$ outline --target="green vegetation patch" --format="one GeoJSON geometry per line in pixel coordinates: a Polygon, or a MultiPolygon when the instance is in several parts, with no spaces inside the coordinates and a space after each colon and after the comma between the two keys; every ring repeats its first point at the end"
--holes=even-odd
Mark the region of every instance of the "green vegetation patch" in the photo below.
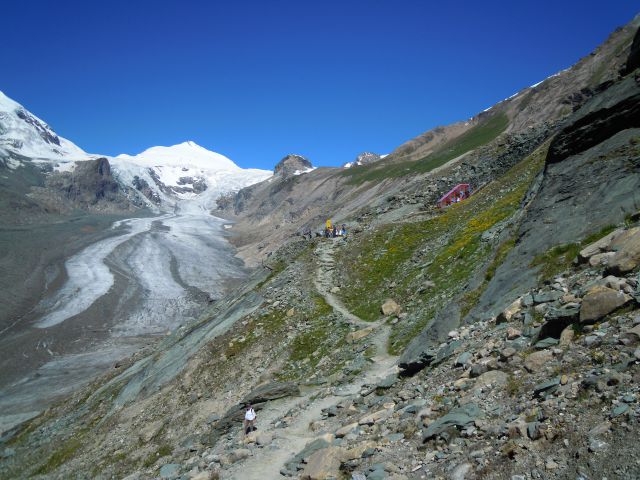
{"type": "Polygon", "coordinates": [[[449,161],[472,150],[488,143],[493,140],[505,130],[508,124],[509,120],[505,113],[497,113],[455,138],[446,143],[435,152],[421,159],[414,161],[384,162],[377,162],[373,164],[344,170],[341,174],[349,177],[348,184],[357,185],[370,181],[381,181],[385,179],[425,173],[443,165],[449,161]]]}
{"type": "Polygon", "coordinates": [[[173,451],[172,447],[168,444],[164,444],[159,446],[157,450],[152,453],[144,460],[142,464],[144,468],[148,468],[155,464],[160,457],[171,455],[173,451]]]}
{"type": "Polygon", "coordinates": [[[286,265],[284,261],[280,260],[275,262],[273,266],[270,266],[270,273],[266,278],[256,285],[255,289],[258,290],[262,288],[285,269],[286,265]]]}
{"type": "Polygon", "coordinates": [[[308,329],[304,331],[294,338],[289,348],[289,360],[293,362],[303,361],[307,359],[311,367],[315,367],[320,360],[331,351],[340,346],[344,343],[344,337],[348,333],[349,329],[347,325],[342,323],[335,324],[332,315],[333,309],[320,294],[315,294],[313,298],[315,306],[312,317],[307,322],[310,324],[308,329]],[[339,339],[336,344],[336,335],[339,339]]]}
{"type": "MultiPolygon", "coordinates": [[[[499,178],[466,201],[443,210],[441,215],[425,221],[381,227],[367,237],[360,237],[340,259],[346,273],[347,284],[339,294],[347,307],[362,319],[372,321],[380,317],[379,308],[386,297],[395,298],[405,309],[418,308],[423,313],[412,322],[400,322],[394,326],[389,349],[391,353],[400,353],[411,339],[424,328],[443,305],[466,289],[469,276],[491,257],[491,244],[482,240],[482,234],[517,211],[533,180],[543,166],[547,148],[546,144],[499,178]],[[436,285],[422,295],[418,293],[427,279],[436,285]]],[[[494,258],[495,265],[490,265],[492,275],[514,244],[510,241],[500,246],[494,258]]],[[[479,297],[480,292],[470,293],[466,300],[470,304],[479,297]]]]}
{"type": "Polygon", "coordinates": [[[287,316],[286,311],[280,310],[274,310],[261,317],[251,317],[245,328],[241,341],[235,341],[228,346],[224,353],[229,358],[242,354],[260,338],[276,336],[281,334],[285,330],[287,316]]]}
{"type": "Polygon", "coordinates": [[[555,276],[562,272],[571,268],[574,260],[582,249],[592,243],[593,243],[607,235],[617,228],[615,225],[609,225],[604,227],[599,231],[588,236],[578,243],[572,243],[555,246],[543,253],[536,256],[530,263],[530,267],[539,267],[538,276],[541,281],[550,280],[555,276]]]}
{"type": "Polygon", "coordinates": [[[34,475],[45,475],[55,470],[62,465],[73,458],[82,445],[82,440],[80,435],[76,435],[63,443],[61,447],[54,451],[54,453],[48,458],[46,462],[37,469],[34,473],[34,475]]]}

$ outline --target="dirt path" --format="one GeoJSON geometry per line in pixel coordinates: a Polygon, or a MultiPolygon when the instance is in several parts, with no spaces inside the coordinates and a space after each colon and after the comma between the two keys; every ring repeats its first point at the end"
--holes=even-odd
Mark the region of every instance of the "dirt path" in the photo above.
{"type": "Polygon", "coordinates": [[[333,279],[336,274],[335,268],[334,251],[337,242],[343,242],[341,238],[335,239],[328,239],[321,241],[316,249],[316,254],[318,261],[314,283],[318,291],[332,308],[341,314],[348,323],[361,327],[369,327],[373,325],[377,325],[377,323],[364,321],[349,311],[330,291],[334,286],[333,279]]]}
{"type": "MultiPolygon", "coordinates": [[[[264,430],[275,435],[272,443],[262,448],[252,448],[252,455],[245,461],[232,465],[224,474],[223,478],[250,480],[260,480],[278,478],[286,462],[303,449],[306,444],[327,432],[312,432],[309,427],[311,422],[321,419],[323,410],[336,405],[348,397],[358,394],[363,386],[376,384],[391,373],[397,372],[396,357],[389,355],[386,348],[391,328],[381,320],[374,322],[366,322],[351,313],[330,291],[332,287],[331,280],[334,270],[333,254],[336,243],[341,240],[321,241],[316,250],[318,260],[314,282],[318,291],[335,310],[341,314],[346,322],[358,327],[374,327],[368,339],[376,348],[376,352],[365,370],[350,382],[339,386],[310,388],[299,397],[283,399],[269,403],[259,414],[259,424],[264,430]],[[288,416],[288,425],[283,428],[275,428],[275,424],[288,416]]],[[[241,441],[243,432],[239,432],[238,440],[241,441]]]]}

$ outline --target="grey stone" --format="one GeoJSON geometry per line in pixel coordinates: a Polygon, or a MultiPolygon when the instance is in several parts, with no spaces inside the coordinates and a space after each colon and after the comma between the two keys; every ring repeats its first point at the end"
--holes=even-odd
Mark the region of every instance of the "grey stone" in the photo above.
{"type": "Polygon", "coordinates": [[[594,347],[602,344],[602,340],[599,336],[593,335],[589,335],[584,338],[584,342],[587,347],[594,347]]]}
{"type": "Polygon", "coordinates": [[[533,300],[534,304],[537,304],[553,302],[561,298],[565,293],[553,290],[551,291],[547,291],[536,294],[533,295],[533,300]]]}
{"type": "Polygon", "coordinates": [[[291,396],[299,395],[300,391],[298,385],[293,382],[271,382],[266,384],[259,386],[253,390],[242,400],[241,404],[248,404],[246,403],[256,404],[291,396]]]}
{"type": "Polygon", "coordinates": [[[472,358],[472,354],[469,352],[465,351],[458,356],[455,362],[455,366],[465,366],[469,364],[472,358]]]}
{"type": "Polygon", "coordinates": [[[452,427],[464,428],[465,427],[473,424],[478,419],[482,418],[484,414],[480,408],[475,404],[471,403],[451,410],[445,415],[436,420],[423,431],[423,443],[452,427]]]}
{"type": "Polygon", "coordinates": [[[594,452],[599,452],[603,451],[607,449],[609,445],[604,441],[598,438],[593,438],[589,439],[589,451],[594,452]]]}
{"type": "Polygon", "coordinates": [[[289,461],[285,465],[286,469],[294,472],[297,471],[297,467],[304,459],[309,457],[316,452],[330,446],[329,442],[322,438],[318,438],[310,442],[297,454],[289,461]]]}
{"type": "Polygon", "coordinates": [[[473,472],[473,466],[469,463],[462,463],[454,468],[450,475],[450,480],[464,480],[471,477],[470,476],[473,472]]]}
{"type": "Polygon", "coordinates": [[[539,350],[548,348],[552,346],[558,345],[559,341],[558,339],[550,337],[549,337],[535,343],[534,348],[539,349],[539,350]]]}
{"type": "Polygon", "coordinates": [[[160,472],[160,477],[163,479],[174,479],[177,477],[181,467],[181,465],[177,464],[166,464],[161,467],[160,472]]]}
{"type": "Polygon", "coordinates": [[[376,388],[379,389],[386,389],[390,388],[397,383],[398,379],[397,375],[395,374],[390,374],[378,383],[376,384],[376,388]]]}
{"type": "Polygon", "coordinates": [[[542,394],[546,394],[555,391],[560,384],[560,377],[556,377],[556,378],[543,382],[539,384],[534,387],[534,396],[541,396],[542,394]]]}
{"type": "Polygon", "coordinates": [[[527,423],[527,433],[528,437],[532,440],[536,440],[540,438],[541,435],[540,430],[540,423],[536,421],[532,422],[527,423]]]}
{"type": "Polygon", "coordinates": [[[383,469],[376,469],[378,470],[374,470],[367,475],[367,480],[384,480],[386,479],[386,475],[383,469]]]}
{"type": "Polygon", "coordinates": [[[470,373],[470,377],[473,378],[478,377],[485,373],[489,370],[488,366],[485,364],[476,364],[471,367],[470,373]]]}
{"type": "Polygon", "coordinates": [[[454,340],[449,343],[445,346],[439,349],[431,363],[431,366],[436,366],[443,362],[453,355],[457,349],[464,343],[460,340],[454,340]]]}
{"type": "Polygon", "coordinates": [[[592,428],[588,433],[589,437],[599,437],[597,436],[603,435],[609,432],[612,426],[612,425],[609,421],[605,421],[601,423],[592,428]]]}
{"type": "Polygon", "coordinates": [[[212,423],[216,422],[220,420],[220,416],[216,414],[213,414],[208,417],[207,418],[206,422],[208,423],[212,423]]]}
{"type": "Polygon", "coordinates": [[[615,418],[619,416],[623,415],[629,411],[629,405],[625,403],[620,403],[615,407],[614,407],[611,413],[611,418],[615,418]]]}
{"type": "Polygon", "coordinates": [[[404,438],[404,434],[402,433],[392,433],[394,434],[389,434],[385,437],[391,442],[396,442],[401,440],[404,438]]]}

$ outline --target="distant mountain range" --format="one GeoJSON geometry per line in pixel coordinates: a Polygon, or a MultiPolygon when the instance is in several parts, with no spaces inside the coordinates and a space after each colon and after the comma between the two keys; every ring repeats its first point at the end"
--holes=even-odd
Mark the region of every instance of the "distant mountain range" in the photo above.
{"type": "Polygon", "coordinates": [[[11,171],[24,164],[35,165],[54,175],[74,172],[77,162],[105,158],[110,165],[110,174],[134,204],[145,205],[153,209],[175,206],[177,202],[187,200],[201,208],[209,208],[219,196],[237,191],[245,187],[269,178],[273,173],[267,170],[241,168],[225,156],[208,150],[191,141],[168,147],[160,146],[150,148],[137,155],[122,154],[115,157],[88,153],[70,141],[56,134],[48,124],[31,113],[21,105],[0,92],[0,162],[11,171]]]}

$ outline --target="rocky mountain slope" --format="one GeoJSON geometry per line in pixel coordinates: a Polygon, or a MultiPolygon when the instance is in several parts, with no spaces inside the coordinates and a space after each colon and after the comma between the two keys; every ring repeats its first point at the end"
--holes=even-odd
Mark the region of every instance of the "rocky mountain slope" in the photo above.
{"type": "Polygon", "coordinates": [[[499,104],[469,122],[435,132],[431,147],[425,135],[408,149],[370,165],[346,170],[319,168],[306,174],[272,179],[243,190],[218,205],[220,213],[236,219],[236,240],[246,259],[264,263],[247,282],[209,308],[199,320],[177,329],[158,346],[115,366],[109,374],[21,428],[4,434],[0,472],[3,478],[254,478],[451,479],[638,478],[639,366],[640,238],[638,98],[640,71],[632,70],[640,22],[638,17],[577,65],[499,104]],[[464,179],[471,182],[475,193],[467,200],[442,210],[432,207],[439,195],[464,179]],[[329,239],[298,235],[319,228],[327,217],[349,223],[348,237],[329,239]],[[249,401],[258,412],[258,430],[245,437],[241,429],[243,406],[249,401]],[[431,151],[423,159],[405,157],[422,149],[431,151]]]}
{"type": "Polygon", "coordinates": [[[473,188],[480,188],[505,171],[558,131],[563,121],[588,100],[620,77],[633,41],[634,25],[628,25],[613,32],[604,44],[569,68],[519,92],[468,120],[444,127],[438,127],[402,145],[382,160],[353,169],[319,168],[301,177],[254,186],[237,194],[236,205],[227,201],[216,213],[235,220],[236,242],[243,260],[255,266],[281,242],[282,238],[321,228],[327,218],[332,217],[340,223],[347,219],[371,214],[377,217],[387,211],[391,217],[430,209],[437,199],[457,183],[471,183],[473,188]]]}

